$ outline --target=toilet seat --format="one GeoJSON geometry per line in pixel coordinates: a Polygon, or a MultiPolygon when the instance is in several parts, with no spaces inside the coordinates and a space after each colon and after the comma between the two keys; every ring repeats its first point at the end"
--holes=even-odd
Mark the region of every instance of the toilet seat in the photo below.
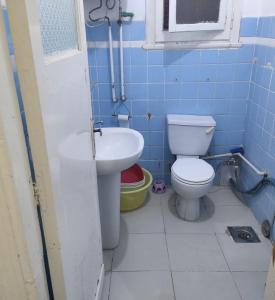
{"type": "Polygon", "coordinates": [[[201,159],[197,158],[182,157],[177,159],[175,163],[172,165],[171,172],[175,179],[185,184],[192,185],[202,185],[207,184],[213,180],[215,173],[213,167],[205,161],[201,159]]]}

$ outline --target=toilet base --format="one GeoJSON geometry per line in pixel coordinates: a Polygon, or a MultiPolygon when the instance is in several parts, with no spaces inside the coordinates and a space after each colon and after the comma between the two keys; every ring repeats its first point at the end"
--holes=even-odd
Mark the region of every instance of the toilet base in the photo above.
{"type": "Polygon", "coordinates": [[[200,198],[184,198],[178,195],[177,194],[176,201],[176,210],[179,217],[184,220],[189,221],[196,221],[200,216],[200,198]]]}

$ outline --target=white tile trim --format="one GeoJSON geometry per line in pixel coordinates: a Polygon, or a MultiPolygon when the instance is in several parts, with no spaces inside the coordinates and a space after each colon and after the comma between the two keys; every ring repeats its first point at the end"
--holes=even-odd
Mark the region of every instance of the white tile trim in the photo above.
{"type": "Polygon", "coordinates": [[[271,47],[275,47],[275,39],[267,38],[256,38],[256,43],[257,45],[261,45],[271,47]]]}
{"type": "MultiPolygon", "coordinates": [[[[182,48],[202,49],[221,48],[228,48],[232,47],[233,48],[240,47],[242,44],[247,45],[260,45],[270,47],[275,47],[275,39],[268,38],[254,37],[240,37],[240,43],[235,44],[231,44],[227,43],[217,42],[216,45],[204,43],[199,46],[199,48],[197,44],[190,45],[182,45],[182,48]]],[[[178,48],[178,45],[171,45],[159,44],[159,46],[147,44],[145,41],[124,41],[124,48],[142,48],[150,50],[151,49],[173,49],[178,48]]],[[[88,48],[108,48],[110,44],[106,41],[101,41],[91,42],[87,42],[88,48]]],[[[119,48],[119,42],[114,40],[113,45],[114,48],[119,48]]]]}
{"type": "Polygon", "coordinates": [[[243,37],[239,39],[242,44],[251,44],[265,46],[270,47],[274,47],[275,49],[275,39],[268,38],[256,37],[243,37]]]}
{"type": "MultiPolygon", "coordinates": [[[[109,46],[109,42],[105,41],[98,41],[94,42],[87,42],[88,49],[89,48],[108,48],[109,46]]],[[[144,41],[125,41],[123,42],[124,48],[140,48],[144,45],[144,41]]],[[[119,48],[119,42],[117,41],[113,41],[113,48],[119,48]]]]}
{"type": "MultiPolygon", "coordinates": [[[[125,41],[124,43],[124,47],[127,48],[143,48],[149,50],[157,50],[174,49],[178,50],[187,49],[201,49],[224,48],[236,48],[241,47],[242,44],[240,43],[218,42],[209,43],[207,42],[200,43],[199,45],[196,43],[182,43],[179,47],[179,42],[177,43],[171,42],[166,44],[162,43],[156,44],[149,44],[144,41],[125,41]]],[[[96,41],[94,42],[87,42],[88,48],[108,48],[110,44],[106,41],[96,41]]],[[[119,42],[114,40],[113,45],[114,48],[119,48],[119,42]]]]}
{"type": "Polygon", "coordinates": [[[237,43],[233,43],[226,41],[227,42],[219,41],[214,41],[208,42],[210,41],[207,41],[198,43],[194,42],[177,42],[157,43],[145,43],[143,44],[143,48],[149,50],[166,50],[164,49],[171,50],[179,50],[190,49],[202,49],[200,50],[207,49],[212,49],[233,48],[239,48],[243,45],[239,42],[237,43]]]}
{"type": "Polygon", "coordinates": [[[240,40],[241,45],[242,44],[249,45],[253,44],[252,45],[256,44],[256,37],[241,37],[240,40]]]}
{"type": "Polygon", "coordinates": [[[253,44],[265,46],[270,47],[275,47],[275,39],[268,38],[256,37],[254,38],[241,38],[241,42],[245,44],[253,44]]]}

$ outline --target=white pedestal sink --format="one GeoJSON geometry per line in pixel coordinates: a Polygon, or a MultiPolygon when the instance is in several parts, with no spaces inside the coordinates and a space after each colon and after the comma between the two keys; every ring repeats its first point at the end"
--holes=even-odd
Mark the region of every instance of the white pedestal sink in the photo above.
{"type": "Polygon", "coordinates": [[[120,172],[128,168],[137,162],[142,153],[144,146],[144,140],[142,135],[137,131],[127,128],[102,128],[102,137],[97,132],[95,136],[96,152],[96,160],[98,180],[99,205],[100,209],[103,249],[113,249],[118,245],[119,241],[120,219],[120,172]]]}

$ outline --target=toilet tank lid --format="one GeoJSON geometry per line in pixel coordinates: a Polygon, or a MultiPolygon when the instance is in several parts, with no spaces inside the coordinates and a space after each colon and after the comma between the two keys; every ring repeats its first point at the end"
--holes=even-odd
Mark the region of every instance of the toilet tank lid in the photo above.
{"type": "Polygon", "coordinates": [[[189,115],[169,114],[167,116],[167,121],[168,125],[197,126],[216,126],[216,123],[212,116],[189,115]]]}

